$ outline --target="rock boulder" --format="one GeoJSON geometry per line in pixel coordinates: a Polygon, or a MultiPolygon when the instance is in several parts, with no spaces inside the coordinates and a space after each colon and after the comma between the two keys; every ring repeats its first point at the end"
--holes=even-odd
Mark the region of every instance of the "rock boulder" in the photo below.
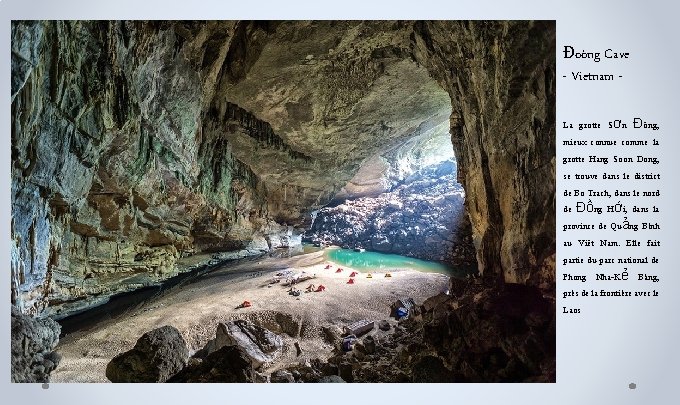
{"type": "Polygon", "coordinates": [[[106,367],[106,377],[113,382],[164,382],[178,372],[187,364],[189,353],[185,341],[178,330],[171,326],[164,326],[146,333],[138,339],[134,348],[113,358],[106,367]]]}
{"type": "Polygon", "coordinates": [[[283,344],[282,338],[269,330],[244,320],[237,320],[219,324],[217,330],[215,338],[206,345],[206,352],[209,354],[226,346],[236,346],[241,347],[252,363],[252,366],[256,369],[271,362],[282,352],[283,344]]]}
{"type": "Polygon", "coordinates": [[[59,365],[60,357],[54,350],[58,342],[61,329],[60,325],[49,318],[36,318],[22,314],[13,306],[11,312],[11,382],[49,382],[49,374],[59,365]]]}
{"type": "Polygon", "coordinates": [[[203,361],[188,366],[167,381],[173,383],[238,383],[255,382],[259,380],[257,375],[248,356],[242,348],[237,346],[225,346],[209,354],[203,361]]]}

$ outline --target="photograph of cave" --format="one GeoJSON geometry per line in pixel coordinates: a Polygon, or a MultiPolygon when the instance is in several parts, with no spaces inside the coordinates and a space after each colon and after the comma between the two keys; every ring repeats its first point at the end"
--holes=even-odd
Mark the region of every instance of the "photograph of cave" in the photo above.
{"type": "Polygon", "coordinates": [[[13,382],[402,382],[555,382],[555,21],[325,21],[12,21],[11,32],[11,377],[13,382]]]}

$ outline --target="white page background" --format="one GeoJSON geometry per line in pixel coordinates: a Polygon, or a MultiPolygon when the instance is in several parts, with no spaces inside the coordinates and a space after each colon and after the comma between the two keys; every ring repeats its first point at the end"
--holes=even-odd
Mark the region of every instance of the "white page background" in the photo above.
{"type": "MultiPolygon", "coordinates": [[[[369,402],[383,404],[437,402],[452,404],[680,404],[679,326],[680,280],[672,253],[680,248],[675,230],[680,226],[676,210],[680,161],[675,155],[680,149],[679,103],[680,37],[677,29],[680,6],[670,1],[625,2],[621,1],[526,1],[515,4],[505,1],[352,1],[332,2],[310,1],[281,2],[271,1],[163,1],[119,0],[110,2],[80,1],[34,1],[0,0],[0,54],[7,56],[0,67],[2,91],[8,96],[10,84],[10,20],[15,19],[434,19],[548,19],[557,21],[557,278],[557,384],[327,384],[323,385],[249,384],[180,385],[176,384],[51,384],[46,391],[40,384],[9,384],[9,305],[2,315],[4,349],[1,354],[3,403],[50,403],[89,404],[150,403],[184,404],[213,403],[236,404],[271,403],[325,404],[369,402]],[[661,294],[653,299],[603,298],[595,302],[588,299],[561,299],[561,291],[579,288],[581,283],[561,282],[561,273],[569,268],[561,265],[562,257],[613,256],[605,250],[562,247],[563,241],[576,239],[575,234],[561,232],[562,224],[579,222],[562,214],[564,189],[573,189],[575,184],[561,181],[562,174],[577,171],[577,165],[561,166],[562,157],[574,155],[573,149],[561,146],[562,139],[588,139],[560,129],[563,120],[577,122],[600,121],[603,125],[616,118],[629,120],[636,116],[663,125],[656,138],[662,143],[656,155],[662,162],[654,171],[661,172],[661,181],[651,183],[661,188],[662,197],[653,202],[662,210],[656,217],[662,230],[647,234],[632,235],[644,242],[648,237],[662,240],[661,248],[637,250],[634,256],[657,256],[661,264],[653,266],[663,280],[654,286],[661,294]],[[562,46],[571,44],[577,49],[602,52],[608,48],[631,53],[631,59],[625,62],[570,60],[562,59],[562,46]],[[609,82],[575,82],[569,77],[572,71],[621,74],[624,78],[609,82]],[[575,316],[560,315],[562,305],[582,306],[582,314],[575,316]],[[637,383],[635,391],[628,388],[629,382],[637,383]]],[[[5,168],[0,177],[2,189],[7,191],[2,201],[0,257],[5,258],[4,284],[9,287],[10,149],[10,97],[1,100],[0,158],[5,168]]],[[[597,131],[597,139],[622,138],[621,132],[597,131]]],[[[631,189],[641,183],[607,183],[609,188],[631,189]]],[[[592,147],[592,154],[613,155],[612,149],[592,147]]],[[[0,299],[10,302],[9,288],[4,288],[0,299]]],[[[581,173],[602,173],[585,166],[581,173]]],[[[598,241],[598,233],[592,231],[586,237],[598,241]]],[[[593,270],[582,271],[592,278],[593,270]]],[[[617,166],[607,165],[608,172],[617,166]]]]}

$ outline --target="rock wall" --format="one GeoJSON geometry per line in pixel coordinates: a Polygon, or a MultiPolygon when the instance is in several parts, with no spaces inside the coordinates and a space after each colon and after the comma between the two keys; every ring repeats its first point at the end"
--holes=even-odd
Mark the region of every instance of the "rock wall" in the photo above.
{"type": "Polygon", "coordinates": [[[459,164],[459,179],[466,191],[466,207],[471,221],[479,269],[485,275],[504,282],[554,286],[555,257],[555,23],[548,21],[534,22],[416,22],[413,27],[413,54],[450,94],[453,109],[450,119],[451,137],[459,164]]]}
{"type": "MultiPolygon", "coordinates": [[[[355,179],[359,189],[345,186],[370,162],[410,161],[422,148],[408,146],[416,137],[425,143],[448,116],[481,272],[509,282],[532,283],[550,282],[554,276],[555,25],[548,22],[332,22],[175,22],[15,21],[12,25],[12,258],[12,303],[24,312],[44,315],[70,312],[105,300],[109,295],[155,283],[176,273],[179,258],[198,252],[261,251],[288,243],[291,225],[305,225],[311,211],[329,202],[344,186],[346,194],[364,193],[362,177],[355,179]]],[[[372,179],[397,178],[408,171],[394,163],[367,172],[372,179]]]]}
{"type": "Polygon", "coordinates": [[[234,23],[48,22],[16,22],[12,27],[12,70],[12,303],[26,312],[55,314],[87,307],[115,293],[135,289],[175,275],[179,257],[197,252],[247,249],[263,251],[273,247],[266,241],[286,239],[289,230],[269,219],[265,186],[247,165],[232,155],[230,136],[261,136],[267,125],[232,105],[216,120],[206,107],[233,36],[234,23]]]}

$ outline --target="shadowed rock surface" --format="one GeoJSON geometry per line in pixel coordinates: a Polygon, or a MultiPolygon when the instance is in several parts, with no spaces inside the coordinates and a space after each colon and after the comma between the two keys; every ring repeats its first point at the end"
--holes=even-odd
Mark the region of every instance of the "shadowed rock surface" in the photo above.
{"type": "Polygon", "coordinates": [[[11,382],[49,382],[49,373],[56,368],[60,360],[60,356],[54,350],[57,345],[61,328],[56,322],[48,318],[38,319],[20,313],[16,308],[12,307],[11,312],[11,382]]]}
{"type": "Polygon", "coordinates": [[[248,356],[244,350],[238,346],[225,346],[207,356],[204,360],[192,363],[170,379],[168,382],[175,383],[238,383],[255,382],[256,378],[256,373],[248,356]]]}
{"type": "Polygon", "coordinates": [[[378,333],[374,336],[369,336],[375,345],[375,351],[366,351],[366,344],[357,344],[355,350],[347,353],[339,351],[327,361],[335,366],[345,381],[364,382],[555,382],[555,331],[554,296],[545,296],[537,287],[509,284],[502,289],[484,284],[480,278],[473,282],[452,279],[450,295],[442,294],[426,300],[416,313],[400,323],[393,332],[378,333]]]}
{"type": "Polygon", "coordinates": [[[186,343],[178,330],[171,326],[164,326],[146,333],[139,338],[134,348],[113,358],[106,368],[106,377],[112,382],[124,383],[153,382],[164,382],[183,368],[188,362],[189,354],[186,343]]]}

